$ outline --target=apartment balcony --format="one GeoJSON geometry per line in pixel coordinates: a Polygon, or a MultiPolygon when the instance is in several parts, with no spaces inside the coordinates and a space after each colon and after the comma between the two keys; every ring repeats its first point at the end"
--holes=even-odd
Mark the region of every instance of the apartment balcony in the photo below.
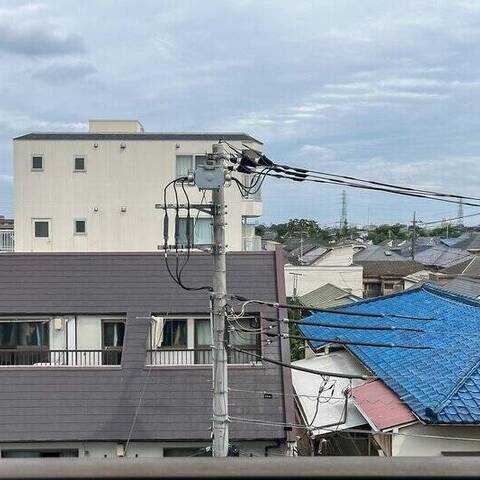
{"type": "MultiPolygon", "coordinates": [[[[146,364],[149,366],[191,366],[212,365],[212,352],[211,348],[181,349],[169,349],[151,349],[147,350],[146,364]]],[[[228,352],[228,364],[242,365],[256,363],[256,358],[247,353],[261,354],[257,345],[253,345],[245,346],[243,345],[238,347],[249,353],[235,352],[228,352]]]]}
{"type": "Polygon", "coordinates": [[[64,367],[70,366],[75,367],[90,367],[113,366],[121,364],[122,352],[122,348],[91,350],[54,350],[38,348],[27,348],[5,349],[0,349],[0,367],[7,366],[37,366],[41,367],[45,366],[64,367]]]}
{"type": "Polygon", "coordinates": [[[3,252],[13,252],[14,250],[14,231],[9,229],[10,230],[0,230],[0,253],[3,252]]]}

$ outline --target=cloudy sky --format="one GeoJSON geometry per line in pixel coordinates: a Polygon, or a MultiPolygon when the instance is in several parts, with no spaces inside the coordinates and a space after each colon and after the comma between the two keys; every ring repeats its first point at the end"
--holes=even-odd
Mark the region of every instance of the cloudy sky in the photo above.
{"type": "MultiPolygon", "coordinates": [[[[139,118],[149,131],[244,131],[264,140],[266,153],[279,162],[456,193],[479,196],[480,158],[480,0],[451,0],[386,2],[382,0],[171,0],[59,0],[31,2],[0,0],[0,212],[13,216],[12,137],[31,131],[85,130],[87,118],[139,118]]],[[[265,221],[279,221],[293,217],[312,217],[328,225],[339,220],[341,189],[316,185],[300,185],[270,178],[264,190],[265,221]]],[[[414,209],[424,221],[457,215],[454,205],[348,190],[348,217],[352,223],[408,221],[414,209]]],[[[465,214],[477,211],[466,207],[465,214]]]]}

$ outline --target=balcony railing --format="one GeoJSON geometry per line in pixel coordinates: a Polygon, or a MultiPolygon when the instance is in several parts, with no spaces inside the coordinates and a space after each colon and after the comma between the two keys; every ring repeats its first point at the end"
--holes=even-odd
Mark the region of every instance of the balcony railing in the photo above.
{"type": "Polygon", "coordinates": [[[116,365],[121,365],[122,349],[118,348],[114,349],[90,350],[51,350],[38,348],[38,349],[22,349],[0,349],[0,366],[71,366],[90,367],[116,365]]]}
{"type": "Polygon", "coordinates": [[[14,231],[12,230],[0,230],[0,252],[13,252],[14,250],[14,231]]]}
{"type": "MultiPolygon", "coordinates": [[[[212,363],[212,350],[209,348],[185,349],[177,349],[163,348],[165,349],[147,350],[147,355],[146,364],[152,366],[178,366],[201,365],[208,365],[212,363]]],[[[255,363],[255,358],[245,353],[237,352],[228,352],[228,364],[248,364],[255,363]]],[[[249,346],[247,347],[241,346],[240,348],[245,351],[258,354],[258,348],[249,346]]]]}

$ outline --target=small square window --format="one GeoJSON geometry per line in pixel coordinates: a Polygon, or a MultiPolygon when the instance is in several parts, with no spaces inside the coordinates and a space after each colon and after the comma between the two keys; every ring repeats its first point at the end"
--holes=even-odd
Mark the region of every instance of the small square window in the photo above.
{"type": "Polygon", "coordinates": [[[47,221],[35,221],[34,224],[34,228],[35,238],[49,238],[49,222],[47,221]]]}
{"type": "Polygon", "coordinates": [[[32,170],[43,170],[43,157],[40,155],[36,155],[32,156],[32,170]]]}
{"type": "Polygon", "coordinates": [[[85,157],[77,156],[79,157],[75,157],[74,162],[74,170],[78,172],[79,171],[81,172],[86,171],[85,164],[85,157]]]}
{"type": "Polygon", "coordinates": [[[82,219],[78,220],[75,220],[74,225],[74,233],[78,235],[85,235],[86,233],[86,220],[82,219]]]}

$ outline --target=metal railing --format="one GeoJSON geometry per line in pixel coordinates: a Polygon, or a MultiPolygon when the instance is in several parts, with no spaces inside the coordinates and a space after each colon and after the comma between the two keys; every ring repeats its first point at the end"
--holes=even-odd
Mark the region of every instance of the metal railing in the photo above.
{"type": "Polygon", "coordinates": [[[268,480],[273,479],[356,479],[375,478],[379,479],[394,478],[428,479],[437,478],[477,478],[480,470],[480,457],[396,457],[392,458],[378,457],[309,457],[231,458],[226,459],[210,458],[136,458],[130,455],[124,458],[32,458],[5,459],[0,462],[0,476],[3,480],[24,479],[77,479],[81,478],[114,479],[161,479],[166,480],[213,479],[235,479],[256,478],[268,480]]]}
{"type": "Polygon", "coordinates": [[[12,230],[0,230],[0,252],[13,252],[14,250],[14,231],[12,230]]]}
{"type": "Polygon", "coordinates": [[[113,349],[91,350],[52,350],[39,348],[35,349],[32,348],[28,349],[21,348],[17,349],[0,349],[0,366],[79,366],[83,367],[117,365],[121,365],[122,349],[118,348],[113,349]]]}
{"type": "MultiPolygon", "coordinates": [[[[148,349],[147,352],[146,364],[152,366],[178,366],[201,365],[208,365],[212,363],[212,352],[210,348],[184,349],[158,348],[160,349],[148,349]]],[[[250,364],[255,361],[255,358],[245,353],[230,351],[228,354],[228,364],[250,364]]],[[[247,347],[242,346],[241,349],[250,352],[259,354],[258,348],[249,346],[247,347]]]]}

